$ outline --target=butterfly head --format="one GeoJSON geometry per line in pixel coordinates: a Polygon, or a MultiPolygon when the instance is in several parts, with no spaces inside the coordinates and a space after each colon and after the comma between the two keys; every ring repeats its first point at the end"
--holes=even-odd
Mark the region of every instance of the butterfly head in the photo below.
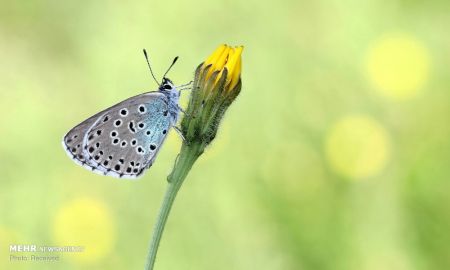
{"type": "Polygon", "coordinates": [[[162,82],[159,87],[159,91],[169,91],[169,92],[175,89],[175,87],[173,83],[170,79],[164,77],[162,81],[162,82]]]}
{"type": "Polygon", "coordinates": [[[158,91],[166,95],[170,100],[174,102],[178,102],[178,99],[180,95],[180,92],[170,79],[164,77],[162,82],[160,85],[158,91]]]}

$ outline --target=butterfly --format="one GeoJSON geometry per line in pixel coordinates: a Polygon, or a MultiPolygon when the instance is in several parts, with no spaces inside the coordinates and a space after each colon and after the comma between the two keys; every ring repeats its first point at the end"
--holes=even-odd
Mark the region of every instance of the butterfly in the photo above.
{"type": "Polygon", "coordinates": [[[172,127],[181,134],[176,125],[179,115],[183,111],[178,104],[181,90],[185,90],[190,83],[176,87],[171,80],[165,77],[178,58],[176,57],[164,75],[160,85],[156,79],[150,66],[147,54],[144,48],[144,54],[151,73],[154,79],[159,85],[157,91],[148,92],[131,97],[88,118],[70,130],[63,138],[62,144],[67,154],[78,164],[98,174],[121,178],[134,179],[142,175],[145,170],[151,167],[163,143],[172,127]]]}

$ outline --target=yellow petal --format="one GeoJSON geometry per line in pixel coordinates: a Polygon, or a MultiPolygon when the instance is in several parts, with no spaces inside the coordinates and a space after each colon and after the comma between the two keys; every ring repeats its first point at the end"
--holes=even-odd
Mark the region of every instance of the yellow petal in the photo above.
{"type": "MultiPolygon", "coordinates": [[[[209,79],[213,72],[218,71],[220,71],[221,72],[226,62],[228,58],[228,54],[231,48],[228,46],[226,46],[219,56],[215,59],[214,60],[210,69],[207,74],[206,79],[209,79]]],[[[219,79],[221,75],[221,73],[218,76],[219,79]]]]}
{"type": "Polygon", "coordinates": [[[208,66],[207,65],[215,63],[215,62],[226,48],[227,48],[227,45],[223,44],[222,44],[206,59],[204,63],[204,67],[208,66]]]}
{"type": "Polygon", "coordinates": [[[229,52],[233,49],[227,46],[220,56],[215,62],[213,65],[215,71],[216,70],[222,70],[228,58],[229,52]]]}
{"type": "Polygon", "coordinates": [[[234,53],[230,58],[225,67],[226,67],[229,73],[228,80],[230,83],[229,89],[232,90],[237,83],[239,79],[241,71],[241,55],[243,50],[243,46],[239,46],[241,47],[237,47],[234,51],[234,53]]]}
{"type": "Polygon", "coordinates": [[[239,58],[234,70],[230,85],[229,89],[232,90],[237,84],[239,80],[241,73],[241,58],[239,58]]]}
{"type": "MultiPolygon", "coordinates": [[[[220,70],[220,72],[217,77],[215,83],[217,83],[222,75],[223,73],[224,68],[227,66],[230,60],[233,56],[235,53],[235,48],[229,47],[228,54],[222,67],[220,70]]],[[[227,84],[230,80],[230,73],[228,69],[227,79],[226,77],[226,82],[227,84]]]]}

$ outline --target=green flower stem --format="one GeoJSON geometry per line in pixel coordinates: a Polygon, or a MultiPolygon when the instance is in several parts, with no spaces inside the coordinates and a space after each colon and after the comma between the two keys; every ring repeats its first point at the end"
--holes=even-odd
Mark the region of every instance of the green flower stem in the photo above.
{"type": "Polygon", "coordinates": [[[145,270],[152,270],[154,266],[159,245],[164,229],[167,220],[172,206],[178,192],[183,182],[196,160],[203,152],[205,146],[201,143],[192,143],[188,145],[183,142],[180,153],[172,171],[168,178],[168,185],[160,210],[154,229],[147,257],[147,260],[145,270]]]}

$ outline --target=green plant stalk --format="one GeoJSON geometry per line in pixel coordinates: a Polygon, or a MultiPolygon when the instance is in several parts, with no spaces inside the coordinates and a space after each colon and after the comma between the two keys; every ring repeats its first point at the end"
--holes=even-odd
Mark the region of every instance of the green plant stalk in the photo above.
{"type": "Polygon", "coordinates": [[[172,171],[168,177],[168,185],[166,191],[160,210],[154,229],[148,252],[145,270],[152,270],[154,266],[158,249],[163,232],[171,209],[177,194],[186,177],[196,160],[203,152],[206,145],[199,143],[192,143],[188,145],[184,142],[183,143],[180,152],[172,171]]]}
{"type": "Polygon", "coordinates": [[[210,63],[202,63],[196,68],[192,89],[191,96],[186,112],[191,117],[184,117],[181,122],[181,129],[184,139],[179,155],[176,160],[172,171],[168,177],[168,185],[154,229],[148,253],[145,270],[153,270],[159,245],[171,208],[178,192],[186,177],[196,160],[204,151],[205,147],[213,141],[217,133],[221,121],[227,109],[235,99],[239,93],[241,88],[240,69],[240,55],[242,51],[242,47],[236,48],[237,53],[233,54],[231,61],[231,76],[226,65],[231,47],[223,45],[209,58],[215,59],[214,55],[221,51],[221,61],[215,60],[210,63]],[[219,64],[214,66],[215,68],[210,76],[208,75],[210,70],[214,63],[219,64]],[[226,56],[222,54],[223,49],[227,52],[226,56]],[[233,83],[233,78],[238,80],[233,83]]]}

